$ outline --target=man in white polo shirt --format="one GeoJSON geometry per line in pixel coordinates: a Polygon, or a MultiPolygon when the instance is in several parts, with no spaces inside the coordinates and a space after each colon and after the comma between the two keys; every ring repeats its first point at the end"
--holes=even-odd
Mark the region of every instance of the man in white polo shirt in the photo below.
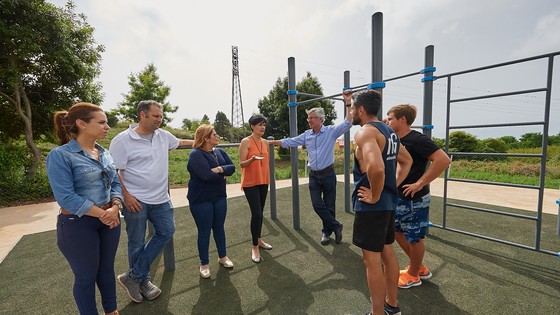
{"type": "Polygon", "coordinates": [[[118,134],[111,142],[109,149],[123,187],[124,204],[123,213],[125,219],[128,238],[128,257],[130,269],[117,277],[117,281],[126,291],[132,301],[139,303],[145,298],[149,300],[157,298],[162,291],[150,281],[149,271],[152,263],[173,236],[175,229],[173,208],[168,191],[168,152],[175,149],[179,146],[192,146],[192,140],[183,140],[177,138],[169,132],[159,128],[163,118],[163,106],[155,101],[148,100],[139,102],[137,109],[138,124],[131,124],[128,129],[118,134]],[[155,233],[149,240],[145,241],[147,219],[153,224],[155,233]]]}

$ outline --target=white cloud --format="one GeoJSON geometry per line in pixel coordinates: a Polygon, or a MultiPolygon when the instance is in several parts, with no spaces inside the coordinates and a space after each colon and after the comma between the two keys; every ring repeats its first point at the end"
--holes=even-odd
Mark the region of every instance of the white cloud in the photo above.
{"type": "MultiPolygon", "coordinates": [[[[89,22],[96,30],[94,34],[98,43],[105,45],[106,51],[103,56],[103,71],[100,78],[106,95],[103,107],[112,108],[123,99],[121,94],[129,91],[127,75],[139,71],[151,62],[155,64],[162,80],[171,87],[170,103],[181,107],[174,116],[173,126],[179,126],[183,118],[200,118],[206,113],[212,120],[218,110],[231,115],[231,45],[238,45],[241,85],[245,118],[257,110],[257,101],[267,95],[277,78],[287,75],[287,57],[296,57],[296,77],[298,81],[308,71],[319,78],[327,94],[339,93],[342,87],[343,71],[350,70],[353,85],[367,83],[371,78],[371,16],[378,11],[384,12],[384,76],[396,76],[423,69],[425,46],[434,44],[437,75],[547,52],[560,50],[559,4],[554,0],[531,1],[523,0],[468,1],[464,0],[305,0],[268,1],[256,0],[232,1],[193,1],[76,0],[76,11],[86,14],[89,22]]],[[[419,78],[392,83],[386,94],[387,103],[402,102],[422,104],[422,87],[419,78]]],[[[445,116],[439,103],[435,115],[445,116]]],[[[436,88],[445,90],[444,82],[437,81],[436,88]]],[[[63,6],[66,0],[49,0],[63,6]]],[[[498,82],[508,82],[510,76],[498,82]]]]}
{"type": "Polygon", "coordinates": [[[536,23],[530,34],[530,36],[524,39],[519,48],[515,49],[512,53],[512,58],[521,58],[529,56],[552,52],[560,50],[560,9],[559,9],[542,16],[536,23]]]}

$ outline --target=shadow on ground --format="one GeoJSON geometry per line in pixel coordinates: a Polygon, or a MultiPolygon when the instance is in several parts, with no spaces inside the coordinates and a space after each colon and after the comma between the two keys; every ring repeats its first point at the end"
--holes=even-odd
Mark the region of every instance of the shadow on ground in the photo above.
{"type": "MultiPolygon", "coordinates": [[[[250,260],[251,246],[249,224],[250,213],[244,197],[228,199],[228,214],[226,226],[228,254],[236,266],[230,271],[218,265],[215,244],[210,244],[212,279],[201,279],[198,274],[198,256],[196,248],[196,228],[187,206],[176,209],[176,223],[175,248],[176,270],[163,272],[164,259],[160,256],[152,268],[153,280],[164,291],[158,299],[137,304],[130,302],[122,289],[117,287],[119,308],[122,315],[133,314],[364,314],[368,309],[368,292],[360,251],[351,242],[353,215],[339,210],[336,216],[345,224],[343,244],[323,246],[319,243],[321,225],[309,203],[307,186],[300,186],[301,200],[301,230],[293,230],[291,191],[289,188],[278,190],[278,219],[271,221],[267,208],[262,237],[274,246],[273,250],[262,252],[263,262],[256,264],[250,260]]],[[[560,314],[560,260],[552,256],[433,228],[427,240],[426,263],[435,275],[419,287],[398,291],[403,314],[526,314],[532,313],[560,314]]],[[[24,237],[0,266],[0,314],[73,314],[77,312],[72,296],[72,276],[67,263],[56,246],[56,233],[51,231],[24,237]]],[[[123,229],[116,265],[116,273],[124,272],[126,267],[126,234],[123,229]]],[[[493,222],[478,214],[486,229],[494,229],[493,222]]],[[[434,197],[433,208],[441,207],[441,200],[434,197]]],[[[402,251],[397,250],[401,264],[406,264],[402,251]]],[[[339,188],[339,209],[342,207],[343,193],[339,188]]],[[[549,246],[558,246],[558,239],[553,238],[549,246]]],[[[556,228],[552,226],[543,226],[543,230],[556,228]]],[[[510,232],[516,231],[513,225],[510,232]]]]}

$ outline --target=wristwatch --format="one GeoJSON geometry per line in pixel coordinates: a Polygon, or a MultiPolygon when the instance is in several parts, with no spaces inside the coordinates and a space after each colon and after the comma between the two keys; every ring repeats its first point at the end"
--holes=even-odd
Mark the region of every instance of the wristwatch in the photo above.
{"type": "Polygon", "coordinates": [[[122,202],[118,200],[116,200],[112,202],[113,207],[115,204],[119,209],[119,211],[122,211],[123,207],[122,202]]]}

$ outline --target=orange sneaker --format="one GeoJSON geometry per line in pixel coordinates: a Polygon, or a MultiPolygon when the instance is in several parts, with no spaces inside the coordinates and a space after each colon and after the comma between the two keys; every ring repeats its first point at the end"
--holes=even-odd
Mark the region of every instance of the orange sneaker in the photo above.
{"type": "Polygon", "coordinates": [[[419,286],[423,283],[419,276],[413,276],[408,273],[409,272],[404,272],[399,275],[398,287],[401,288],[406,289],[415,286],[419,286]]]}
{"type": "MultiPolygon", "coordinates": [[[[423,265],[420,267],[419,274],[420,279],[425,280],[427,280],[431,278],[432,276],[432,274],[428,268],[424,265],[423,265]]],[[[400,270],[400,274],[404,273],[408,273],[407,272],[409,268],[409,265],[407,265],[404,269],[400,270]]]]}

